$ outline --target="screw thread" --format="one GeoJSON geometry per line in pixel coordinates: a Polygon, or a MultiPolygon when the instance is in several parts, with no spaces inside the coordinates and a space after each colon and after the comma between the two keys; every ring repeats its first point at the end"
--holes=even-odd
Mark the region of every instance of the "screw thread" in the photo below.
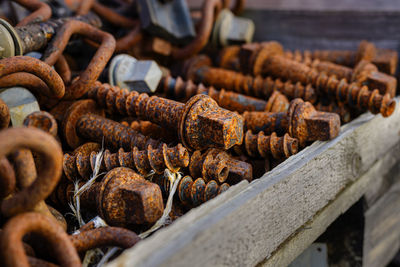
{"type": "Polygon", "coordinates": [[[101,106],[105,108],[108,112],[121,114],[148,120],[161,125],[171,128],[177,128],[178,126],[184,110],[184,104],[175,101],[154,96],[150,97],[147,94],[134,91],[129,92],[128,90],[124,89],[104,83],[96,82],[90,89],[88,92],[88,97],[96,101],[101,106]]]}
{"type": "MultiPolygon", "coordinates": [[[[174,172],[178,171],[182,167],[187,167],[189,162],[189,158],[187,150],[180,144],[173,147],[168,147],[165,143],[161,147],[153,149],[150,144],[145,150],[140,150],[136,147],[130,152],[126,152],[121,148],[115,153],[111,153],[108,149],[104,152],[103,157],[100,163],[100,169],[107,171],[119,167],[126,167],[135,169],[143,175],[147,174],[152,170],[158,173],[163,173],[166,168],[174,172]]],[[[97,152],[91,152],[90,156],[79,153],[72,156],[68,154],[64,154],[64,171],[68,178],[71,178],[71,174],[78,174],[83,178],[88,178],[91,172],[95,170],[97,152]]]]}
{"type": "Polygon", "coordinates": [[[206,66],[197,70],[195,77],[195,82],[203,83],[207,85],[212,85],[219,89],[223,88],[226,90],[262,98],[268,98],[275,90],[280,92],[291,99],[300,98],[313,103],[316,101],[316,95],[314,90],[311,85],[303,86],[299,81],[295,84],[289,81],[283,82],[279,79],[274,79],[270,77],[263,78],[259,75],[255,76],[255,77],[232,71],[219,68],[213,68],[206,66]]]}
{"type": "MultiPolygon", "coordinates": [[[[207,183],[203,178],[199,178],[194,181],[190,176],[185,176],[180,181],[177,189],[179,200],[185,205],[192,207],[197,206],[215,197],[225,191],[229,189],[230,186],[226,183],[218,185],[217,181],[211,180],[207,183]]],[[[164,194],[169,194],[169,190],[170,188],[169,184],[169,180],[162,176],[158,176],[153,179],[153,182],[157,183],[160,187],[164,194]]]]}
{"type": "Polygon", "coordinates": [[[246,133],[243,144],[240,146],[235,146],[235,151],[240,154],[241,153],[245,153],[252,157],[259,157],[266,158],[270,156],[276,159],[284,159],[290,157],[298,152],[298,139],[290,137],[287,133],[282,137],[278,137],[274,131],[271,135],[266,136],[263,131],[257,134],[253,134],[249,129],[246,133]]]}
{"type": "Polygon", "coordinates": [[[313,50],[315,51],[306,50],[302,51],[296,50],[294,51],[285,51],[285,55],[287,58],[304,64],[311,65],[312,61],[317,59],[318,60],[332,62],[340,65],[349,66],[356,66],[356,56],[357,58],[356,52],[347,50],[313,50]]]}
{"type": "Polygon", "coordinates": [[[303,64],[293,61],[281,56],[271,56],[264,62],[263,71],[277,77],[280,77],[300,82],[304,84],[312,84],[318,91],[323,91],[327,94],[336,96],[337,100],[362,110],[368,109],[371,112],[375,114],[380,113],[386,117],[393,113],[396,103],[390,96],[389,94],[381,95],[377,89],[369,91],[367,86],[363,86],[361,87],[354,83],[349,84],[345,79],[338,80],[335,76],[330,76],[324,73],[319,73],[315,70],[303,64]]]}

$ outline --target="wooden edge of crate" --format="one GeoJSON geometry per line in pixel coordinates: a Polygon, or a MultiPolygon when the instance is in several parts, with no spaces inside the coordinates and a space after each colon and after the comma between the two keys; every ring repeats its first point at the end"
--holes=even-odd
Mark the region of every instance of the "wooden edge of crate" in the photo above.
{"type": "Polygon", "coordinates": [[[373,164],[386,154],[400,139],[400,110],[398,105],[393,115],[386,119],[380,115],[374,116],[368,113],[342,127],[340,135],[329,142],[316,142],[290,158],[259,179],[249,184],[243,183],[233,187],[225,193],[197,208],[192,210],[167,227],[123,253],[107,266],[165,266],[244,265],[254,265],[271,256],[277,248],[335,198],[347,186],[352,183],[369,170],[373,164]]]}

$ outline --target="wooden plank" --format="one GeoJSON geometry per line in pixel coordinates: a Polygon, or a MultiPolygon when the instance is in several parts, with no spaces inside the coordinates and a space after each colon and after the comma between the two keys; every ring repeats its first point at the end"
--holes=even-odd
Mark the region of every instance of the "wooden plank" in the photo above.
{"type": "MultiPolygon", "coordinates": [[[[400,247],[400,182],[396,182],[365,214],[365,227],[364,236],[363,259],[363,265],[368,267],[383,266],[387,265],[396,254],[400,247]]],[[[398,178],[400,175],[398,165],[390,173],[398,178]]],[[[396,152],[400,155],[400,150],[396,152]]]]}
{"type": "MultiPolygon", "coordinates": [[[[400,159],[400,142],[387,152],[387,154],[378,161],[363,175],[353,183],[348,186],[341,192],[337,196],[334,200],[321,210],[310,220],[299,229],[297,229],[296,233],[288,238],[272,255],[271,257],[259,264],[259,266],[286,266],[299,255],[322,234],[333,221],[352,206],[357,201],[358,201],[370,187],[374,185],[375,180],[388,175],[393,175],[392,167],[397,164],[400,159]]],[[[371,229],[365,229],[366,231],[371,229]]]]}
{"type": "Polygon", "coordinates": [[[183,216],[172,224],[124,253],[109,266],[182,266],[237,265],[254,265],[268,257],[291,235],[331,201],[349,184],[368,171],[376,161],[385,156],[392,146],[400,141],[400,110],[398,106],[393,115],[385,119],[378,115],[365,114],[342,128],[339,136],[330,142],[316,142],[296,155],[290,158],[259,179],[233,193],[233,189],[183,216]]]}

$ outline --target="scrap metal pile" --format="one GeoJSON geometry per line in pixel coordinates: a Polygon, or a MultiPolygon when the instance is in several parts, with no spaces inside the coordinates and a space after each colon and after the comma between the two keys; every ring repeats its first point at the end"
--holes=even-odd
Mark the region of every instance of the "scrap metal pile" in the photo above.
{"type": "Polygon", "coordinates": [[[190,11],[184,0],[108,0],[16,0],[2,2],[0,10],[0,229],[1,261],[7,266],[51,266],[55,264],[74,266],[102,263],[115,256],[116,248],[130,248],[157,229],[169,224],[189,210],[217,196],[243,180],[251,182],[316,140],[325,141],[335,138],[340,133],[340,126],[367,111],[387,117],[395,110],[397,52],[378,48],[366,41],[361,41],[357,51],[287,51],[276,41],[252,42],[255,24],[249,19],[240,16],[245,1],[205,0],[200,11],[190,11]]]}

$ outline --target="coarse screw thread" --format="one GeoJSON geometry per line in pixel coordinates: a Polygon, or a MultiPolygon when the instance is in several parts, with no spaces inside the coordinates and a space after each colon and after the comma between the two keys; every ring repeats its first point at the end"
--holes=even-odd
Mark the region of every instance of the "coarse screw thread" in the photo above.
{"type": "MultiPolygon", "coordinates": [[[[190,176],[184,176],[180,181],[177,190],[178,195],[180,202],[187,206],[192,207],[198,206],[203,203],[213,198],[229,189],[230,186],[226,183],[220,185],[215,181],[211,179],[208,183],[202,178],[198,178],[194,181],[190,176]]],[[[159,185],[164,194],[168,195],[170,187],[169,184],[169,180],[162,176],[157,176],[152,181],[159,185]]]]}
{"type": "Polygon", "coordinates": [[[282,137],[278,137],[276,133],[274,132],[270,135],[265,136],[264,132],[260,132],[257,134],[253,134],[249,129],[245,135],[243,144],[234,147],[235,151],[239,154],[245,153],[252,157],[259,157],[266,158],[270,156],[276,159],[285,159],[297,153],[298,151],[298,139],[290,137],[287,133],[282,137]]]}
{"type": "MultiPolygon", "coordinates": [[[[140,150],[136,147],[130,152],[125,152],[121,147],[116,153],[112,153],[108,150],[105,150],[100,165],[100,170],[109,171],[117,167],[126,167],[137,170],[141,174],[146,175],[152,170],[159,174],[164,172],[166,168],[174,172],[178,171],[182,167],[187,167],[189,163],[189,156],[187,150],[180,144],[174,147],[168,147],[165,143],[161,147],[154,149],[149,145],[146,150],[140,150]]],[[[73,174],[78,173],[83,178],[87,179],[92,171],[96,168],[97,152],[91,152],[91,154],[86,156],[81,153],[78,153],[74,155],[64,154],[64,166],[69,166],[69,168],[64,167],[64,171],[69,178],[73,174]]]]}

